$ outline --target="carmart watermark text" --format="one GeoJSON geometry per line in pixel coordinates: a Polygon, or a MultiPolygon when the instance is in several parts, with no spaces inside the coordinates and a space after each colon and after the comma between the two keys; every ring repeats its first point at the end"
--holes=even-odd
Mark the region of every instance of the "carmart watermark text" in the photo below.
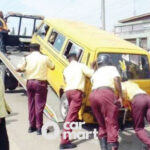
{"type": "MultiPolygon", "coordinates": [[[[75,140],[77,139],[81,140],[85,139],[86,140],[90,138],[90,137],[94,137],[92,138],[97,139],[97,135],[98,133],[97,129],[94,128],[92,131],[83,131],[82,128],[85,123],[86,122],[65,122],[63,126],[63,130],[62,135],[63,139],[69,138],[71,141],[71,139],[75,139],[75,140]]],[[[45,138],[50,140],[58,138],[60,135],[61,134],[60,129],[57,123],[51,121],[47,122],[47,123],[43,125],[42,130],[42,134],[45,138]]]]}

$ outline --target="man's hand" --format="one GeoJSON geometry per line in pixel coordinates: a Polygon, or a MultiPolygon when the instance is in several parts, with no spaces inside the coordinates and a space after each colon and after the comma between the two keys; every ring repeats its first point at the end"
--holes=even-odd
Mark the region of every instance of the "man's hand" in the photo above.
{"type": "Polygon", "coordinates": [[[116,100],[115,99],[114,104],[120,108],[124,107],[123,106],[123,102],[122,98],[120,98],[116,100]]]}
{"type": "Polygon", "coordinates": [[[92,64],[91,62],[91,68],[94,70],[98,69],[97,68],[96,62],[95,60],[92,64]]]}
{"type": "Polygon", "coordinates": [[[25,72],[20,69],[16,69],[16,72],[25,72]]]}

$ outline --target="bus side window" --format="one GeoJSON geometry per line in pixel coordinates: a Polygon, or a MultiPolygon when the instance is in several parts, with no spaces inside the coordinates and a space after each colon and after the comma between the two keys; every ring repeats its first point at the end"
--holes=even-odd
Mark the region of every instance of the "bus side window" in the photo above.
{"type": "Polygon", "coordinates": [[[46,37],[47,33],[50,28],[47,24],[43,24],[38,31],[39,32],[37,32],[39,36],[43,39],[46,37]]]}
{"type": "Polygon", "coordinates": [[[73,52],[74,53],[78,54],[77,55],[77,60],[80,61],[83,51],[83,49],[81,47],[74,43],[70,41],[69,41],[64,53],[64,55],[66,58],[68,54],[73,52]]]}
{"type": "Polygon", "coordinates": [[[48,42],[52,45],[53,45],[55,41],[57,36],[57,32],[53,31],[50,36],[48,40],[48,42]]]}
{"type": "Polygon", "coordinates": [[[57,49],[58,52],[62,50],[61,49],[63,45],[65,40],[65,36],[60,33],[59,33],[54,30],[53,30],[48,40],[48,43],[54,47],[56,51],[57,49]]]}

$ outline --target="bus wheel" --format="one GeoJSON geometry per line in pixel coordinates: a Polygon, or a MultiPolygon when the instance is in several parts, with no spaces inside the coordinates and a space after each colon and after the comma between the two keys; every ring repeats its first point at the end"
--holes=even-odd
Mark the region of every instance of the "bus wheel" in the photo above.
{"type": "Polygon", "coordinates": [[[61,116],[65,121],[66,115],[67,117],[68,107],[68,102],[65,92],[61,97],[60,108],[60,112],[61,116]]]}

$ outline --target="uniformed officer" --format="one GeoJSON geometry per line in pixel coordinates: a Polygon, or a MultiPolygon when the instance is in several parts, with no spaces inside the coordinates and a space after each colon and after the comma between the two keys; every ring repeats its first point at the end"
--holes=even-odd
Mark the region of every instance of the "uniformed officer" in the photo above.
{"type": "Polygon", "coordinates": [[[9,150],[9,144],[7,132],[5,118],[7,115],[9,111],[10,113],[10,109],[6,103],[4,95],[4,90],[5,92],[4,88],[5,90],[2,79],[0,77],[0,150],[9,150]]]}
{"type": "MultiPolygon", "coordinates": [[[[69,122],[69,123],[74,122],[76,122],[78,118],[78,113],[81,107],[83,94],[85,85],[85,77],[91,77],[94,71],[86,66],[87,65],[77,62],[77,54],[73,52],[67,56],[67,57],[70,64],[65,68],[64,73],[64,77],[66,84],[65,92],[68,100],[69,106],[69,108],[65,122],[69,122]]],[[[66,138],[64,138],[64,134],[67,130],[67,132],[71,132],[71,128],[70,130],[63,129],[62,135],[61,136],[61,140],[60,149],[74,148],[76,145],[70,142],[68,134],[67,134],[66,138]]],[[[69,128],[69,124],[68,124],[68,128],[69,128]]]]}
{"type": "Polygon", "coordinates": [[[30,133],[37,130],[37,134],[40,135],[41,133],[41,128],[43,124],[43,110],[45,106],[46,102],[47,94],[47,73],[48,69],[54,70],[55,66],[50,60],[47,56],[41,54],[40,51],[40,45],[35,43],[30,45],[31,54],[26,57],[24,62],[23,63],[18,65],[18,67],[17,71],[20,72],[25,72],[26,77],[27,81],[27,90],[28,98],[29,116],[29,124],[30,122],[29,133],[30,133]]]}
{"type": "Polygon", "coordinates": [[[102,55],[99,55],[96,64],[97,62],[97,69],[93,75],[91,79],[92,85],[92,91],[89,98],[91,103],[91,107],[99,125],[99,130],[98,137],[100,142],[101,150],[117,150],[118,148],[118,129],[119,131],[118,124],[118,111],[119,107],[115,104],[118,102],[115,93],[115,89],[119,93],[120,99],[121,101],[122,95],[120,80],[120,75],[115,66],[112,66],[112,63],[110,55],[106,54],[101,54],[102,55]]]}
{"type": "Polygon", "coordinates": [[[9,31],[6,23],[3,16],[3,12],[1,10],[0,13],[0,42],[1,40],[0,45],[0,51],[4,52],[5,54],[6,52],[6,38],[8,34],[9,31]]]}
{"type": "Polygon", "coordinates": [[[134,83],[131,81],[125,81],[128,79],[124,79],[125,82],[122,83],[122,87],[124,99],[131,101],[132,115],[134,123],[134,128],[136,135],[143,143],[147,145],[147,148],[144,150],[150,150],[150,138],[144,129],[145,124],[144,121],[145,117],[146,119],[150,124],[150,96],[135,83],[134,83]]]}

